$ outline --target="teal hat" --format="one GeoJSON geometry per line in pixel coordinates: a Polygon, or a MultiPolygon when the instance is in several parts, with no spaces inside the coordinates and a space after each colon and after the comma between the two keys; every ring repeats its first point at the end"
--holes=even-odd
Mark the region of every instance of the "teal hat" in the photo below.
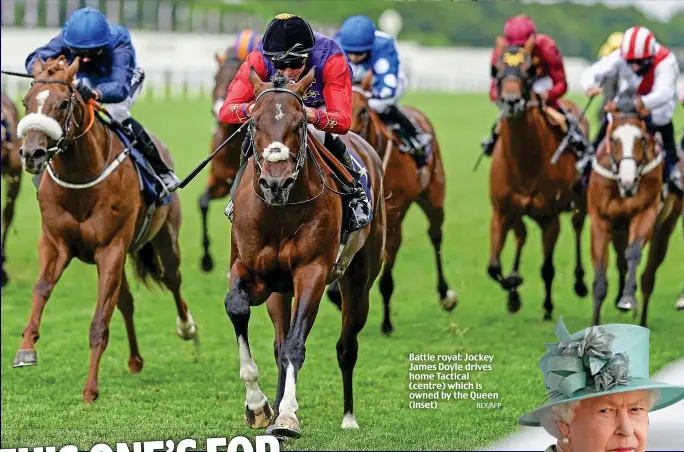
{"type": "Polygon", "coordinates": [[[675,386],[649,380],[649,341],[650,331],[646,328],[625,324],[609,324],[587,328],[571,335],[560,317],[554,330],[559,342],[545,345],[548,351],[538,362],[547,388],[547,401],[540,407],[520,417],[518,423],[525,426],[541,426],[540,416],[547,408],[567,403],[611,394],[642,390],[659,390],[660,396],[651,411],[662,409],[684,399],[684,386],[675,386]]]}

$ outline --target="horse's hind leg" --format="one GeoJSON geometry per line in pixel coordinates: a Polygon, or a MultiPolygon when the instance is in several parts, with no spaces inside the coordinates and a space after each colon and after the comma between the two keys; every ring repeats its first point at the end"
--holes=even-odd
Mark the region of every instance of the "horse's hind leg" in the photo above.
{"type": "Polygon", "coordinates": [[[40,336],[39,331],[44,308],[53,290],[71,259],[71,255],[67,246],[61,241],[54,241],[47,237],[45,233],[41,233],[38,250],[39,251],[40,273],[33,289],[31,310],[28,322],[22,333],[22,341],[13,363],[13,367],[19,367],[37,365],[37,354],[34,346],[40,336]]]}
{"type": "Polygon", "coordinates": [[[582,243],[581,238],[586,216],[586,211],[579,209],[572,214],[572,222],[575,238],[575,251],[576,259],[574,291],[580,297],[585,297],[588,293],[588,289],[584,280],[585,274],[582,261],[582,243]]]}
{"type": "Polygon", "coordinates": [[[152,245],[155,251],[159,256],[163,266],[162,281],[165,286],[172,292],[178,313],[176,332],[179,337],[184,340],[195,340],[197,346],[197,327],[193,318],[181,293],[181,285],[182,279],[180,271],[180,248],[178,242],[178,231],[177,222],[173,227],[171,221],[167,221],[152,241],[152,245]]]}
{"type": "Polygon", "coordinates": [[[393,330],[393,325],[391,321],[391,311],[390,307],[391,297],[394,291],[393,269],[399,249],[401,245],[402,237],[402,230],[401,219],[396,223],[396,227],[392,231],[388,228],[385,251],[387,257],[385,261],[379,283],[379,289],[383,298],[383,305],[384,309],[381,330],[384,335],[389,336],[393,330]]]}
{"type": "Polygon", "coordinates": [[[99,396],[98,375],[101,358],[108,345],[110,321],[115,307],[118,303],[121,286],[123,280],[126,248],[123,240],[119,235],[110,246],[96,249],[94,258],[98,272],[98,301],[89,332],[91,355],[88,376],[83,392],[83,400],[87,403],[93,402],[99,396]]]}
{"type": "Polygon", "coordinates": [[[1,285],[4,287],[9,280],[8,276],[4,269],[5,255],[5,249],[7,237],[14,215],[16,201],[19,192],[21,180],[21,170],[16,174],[7,174],[3,175],[7,188],[6,199],[5,206],[2,213],[2,237],[1,250],[0,275],[1,285]]]}
{"type": "Polygon", "coordinates": [[[205,191],[200,197],[198,201],[201,214],[203,237],[202,244],[204,253],[201,259],[201,269],[205,272],[209,272],[213,270],[214,264],[210,251],[210,242],[208,230],[208,212],[210,201],[223,198],[229,193],[230,187],[227,181],[219,180],[214,176],[210,175],[209,183],[205,191]]]}
{"type": "Polygon", "coordinates": [[[369,278],[363,278],[362,266],[357,262],[356,268],[350,269],[352,274],[348,277],[344,277],[341,281],[341,287],[343,299],[342,314],[342,331],[336,347],[337,351],[338,364],[342,373],[344,400],[344,412],[341,427],[345,429],[359,429],[354,413],[353,392],[353,374],[358,355],[358,335],[366,323],[369,310],[369,289],[364,282],[369,278]]]}
{"type": "Polygon", "coordinates": [[[137,339],[133,320],[134,308],[133,299],[124,271],[117,306],[122,314],[125,324],[129,341],[130,353],[128,365],[130,373],[138,373],[142,370],[144,362],[138,348],[137,339]]]}
{"type": "Polygon", "coordinates": [[[552,320],[553,305],[551,293],[553,280],[555,276],[555,269],[553,263],[553,259],[555,248],[560,231],[560,223],[558,215],[546,219],[540,223],[543,233],[543,245],[544,261],[541,270],[541,275],[544,281],[545,286],[544,315],[544,320],[552,320]]]}
{"type": "Polygon", "coordinates": [[[424,192],[418,197],[417,202],[427,216],[429,223],[428,234],[434,250],[436,263],[438,280],[437,289],[440,299],[440,303],[443,309],[447,311],[453,310],[459,302],[456,293],[449,288],[444,276],[441,249],[443,236],[444,210],[443,206],[444,196],[444,184],[438,180],[433,180],[426,192],[424,192]]]}
{"type": "Polygon", "coordinates": [[[641,287],[644,304],[641,317],[640,325],[647,328],[647,320],[648,304],[654,288],[657,270],[665,259],[671,235],[675,228],[678,219],[678,215],[670,215],[654,231],[649,249],[649,253],[646,267],[641,277],[641,287]]]}
{"type": "Polygon", "coordinates": [[[224,300],[225,308],[234,328],[237,341],[240,363],[239,374],[245,385],[246,390],[245,407],[245,421],[252,429],[263,428],[268,426],[273,416],[272,409],[268,403],[268,398],[261,390],[258,383],[259,373],[258,368],[252,357],[249,344],[248,329],[251,305],[247,282],[240,277],[249,273],[240,263],[234,263],[231,269],[231,288],[224,300]]]}

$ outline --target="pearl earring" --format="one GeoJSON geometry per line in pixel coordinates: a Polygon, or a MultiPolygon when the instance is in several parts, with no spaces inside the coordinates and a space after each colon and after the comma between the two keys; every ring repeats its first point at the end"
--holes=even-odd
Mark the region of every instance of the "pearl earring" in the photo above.
{"type": "Polygon", "coordinates": [[[564,436],[562,440],[563,443],[567,445],[568,443],[569,445],[569,438],[564,436]]]}

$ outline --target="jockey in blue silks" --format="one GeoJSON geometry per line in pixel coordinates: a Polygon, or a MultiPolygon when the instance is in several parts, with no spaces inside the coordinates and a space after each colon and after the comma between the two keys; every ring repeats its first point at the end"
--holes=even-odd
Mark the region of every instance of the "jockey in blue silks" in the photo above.
{"type": "Polygon", "coordinates": [[[394,40],[390,35],[376,29],[374,22],[368,17],[360,15],[347,18],[334,38],[345,52],[352,68],[354,83],[360,83],[369,71],[373,73],[372,96],[369,100],[370,107],[379,114],[383,121],[399,124],[407,136],[402,138],[405,152],[412,147],[417,150],[423,150],[430,142],[432,138],[430,134],[424,133],[413,119],[404,114],[396,105],[405,92],[407,81],[405,74],[401,71],[399,57],[394,40]]]}
{"type": "Polygon", "coordinates": [[[137,141],[137,148],[143,153],[169,191],[175,189],[180,181],[162,160],[159,151],[143,126],[131,117],[130,109],[141,91],[144,78],[144,71],[137,66],[136,55],[129,32],[125,27],[108,23],[106,17],[98,10],[88,6],[75,11],[70,17],[60,33],[46,45],[37,49],[28,56],[25,65],[27,72],[32,73],[35,62],[64,55],[71,64],[76,57],[80,57],[79,71],[76,76],[77,82],[76,88],[86,103],[91,98],[106,105],[106,109],[113,119],[123,125],[131,140],[137,141]]]}

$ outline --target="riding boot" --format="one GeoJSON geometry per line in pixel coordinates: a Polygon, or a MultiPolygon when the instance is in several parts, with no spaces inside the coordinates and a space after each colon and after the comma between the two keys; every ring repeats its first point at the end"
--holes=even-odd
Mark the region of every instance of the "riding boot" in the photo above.
{"type": "Polygon", "coordinates": [[[390,105],[382,115],[393,122],[397,123],[405,133],[407,137],[406,141],[402,140],[406,149],[401,149],[405,151],[412,147],[416,151],[420,153],[424,153],[426,148],[432,141],[432,137],[430,134],[423,132],[414,119],[407,115],[399,108],[395,105],[390,105]]]}
{"type": "Polygon", "coordinates": [[[482,151],[485,156],[491,156],[494,150],[497,139],[498,139],[500,127],[500,121],[496,121],[491,130],[490,136],[483,139],[481,142],[482,151]]]}
{"type": "Polygon", "coordinates": [[[249,135],[247,135],[242,144],[242,152],[241,152],[239,168],[234,179],[230,189],[230,200],[225,209],[224,213],[232,223],[233,219],[234,204],[233,201],[236,192],[246,168],[248,159],[252,155],[253,149],[251,139],[249,135]]]}
{"type": "Polygon", "coordinates": [[[326,134],[324,142],[325,147],[343,164],[353,177],[354,181],[354,186],[351,192],[347,195],[350,199],[348,205],[350,215],[346,229],[351,232],[361,229],[368,225],[371,220],[371,212],[372,208],[361,183],[360,179],[361,175],[355,167],[352,159],[346,146],[339,137],[333,138],[331,134],[326,134]]]}
{"type": "Polygon", "coordinates": [[[163,184],[166,191],[170,192],[176,189],[181,182],[174,173],[166,164],[162,159],[161,155],[154,142],[145,129],[140,123],[131,117],[122,122],[125,130],[131,135],[128,137],[135,141],[135,146],[145,157],[151,165],[153,170],[157,173],[163,184]]]}
{"type": "Polygon", "coordinates": [[[677,166],[679,159],[676,150],[665,150],[665,157],[663,167],[663,181],[668,184],[668,188],[671,192],[675,192],[681,196],[684,192],[684,183],[681,172],[677,166]]]}
{"type": "Polygon", "coordinates": [[[595,147],[583,133],[576,118],[561,108],[560,111],[565,115],[567,122],[567,130],[566,134],[567,142],[567,146],[573,148],[579,158],[576,165],[576,171],[585,177],[591,168],[590,164],[595,154],[595,147]]]}

